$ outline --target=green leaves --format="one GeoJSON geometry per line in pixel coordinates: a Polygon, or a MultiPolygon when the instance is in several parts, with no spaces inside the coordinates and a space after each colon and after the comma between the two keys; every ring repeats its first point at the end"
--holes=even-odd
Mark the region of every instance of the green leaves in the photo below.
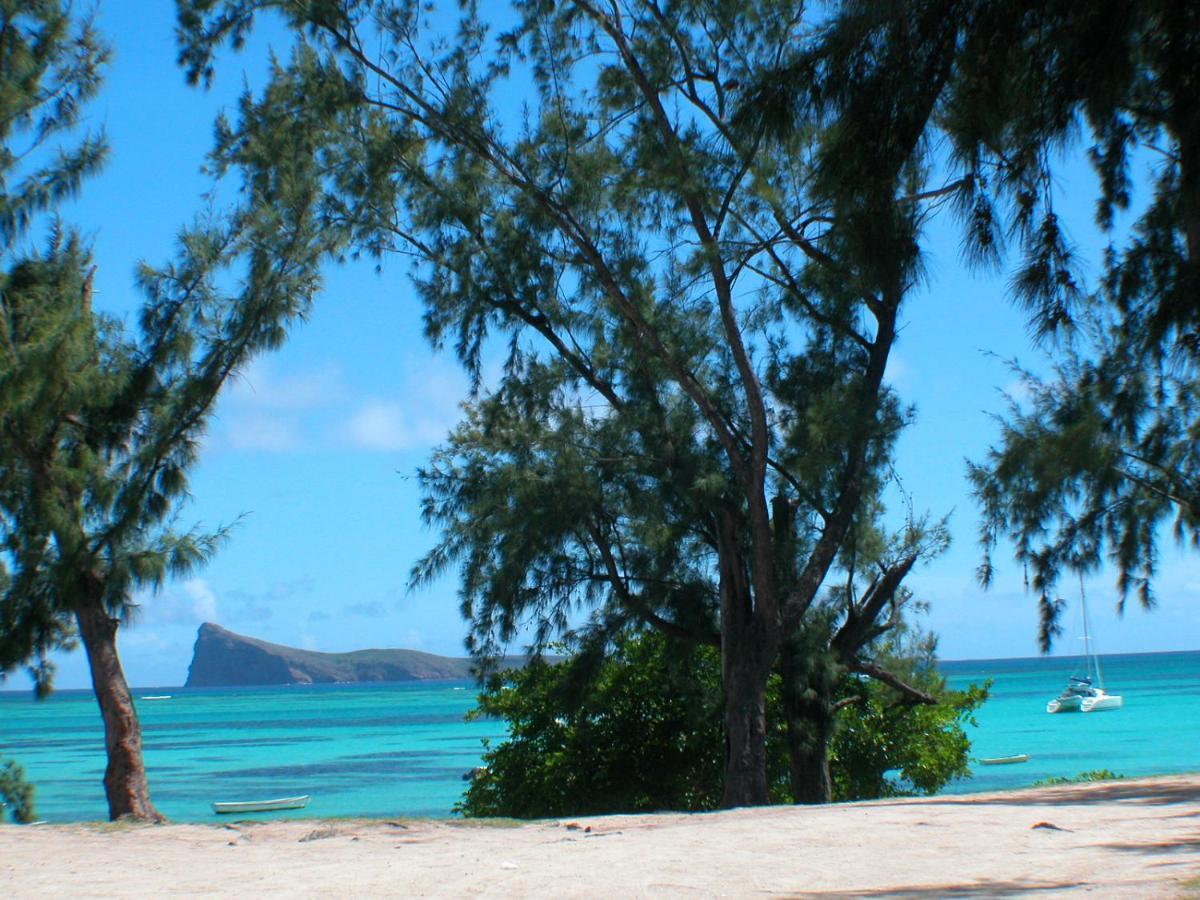
{"type": "Polygon", "coordinates": [[[970,743],[963,728],[987,697],[987,687],[972,686],[965,692],[944,691],[936,674],[930,673],[915,680],[917,686],[936,689],[940,701],[934,705],[898,703],[886,687],[870,681],[843,685],[862,698],[856,705],[840,713],[831,752],[835,796],[843,801],[936,793],[950,781],[970,777],[969,760],[970,743]]]}
{"type": "Polygon", "coordinates": [[[537,662],[488,682],[475,715],[495,716],[508,722],[510,738],[484,752],[485,770],[477,774],[456,810],[468,816],[507,816],[521,818],[677,809],[696,810],[716,808],[721,794],[720,704],[719,665],[715,647],[680,651],[659,635],[622,636],[585,688],[575,682],[571,662],[537,662]]]}
{"type": "Polygon", "coordinates": [[[13,761],[4,761],[0,757],[0,817],[6,807],[13,822],[17,824],[27,824],[33,822],[36,818],[34,803],[34,786],[25,780],[23,769],[13,761]]]}
{"type": "MultiPolygon", "coordinates": [[[[182,0],[181,43],[192,77],[206,77],[215,47],[240,40],[255,13],[270,9],[286,17],[298,48],[219,131],[218,163],[242,173],[249,210],[269,231],[309,236],[328,256],[406,254],[432,343],[453,348],[477,390],[470,417],[420,473],[425,521],[441,529],[441,541],[413,571],[414,584],[455,567],[472,651],[487,657],[519,637],[541,647],[562,637],[592,652],[633,622],[692,643],[724,646],[744,696],[728,696],[727,725],[739,717],[749,736],[744,765],[761,766],[761,729],[754,720],[772,661],[831,573],[855,553],[839,553],[878,531],[884,465],[907,414],[882,385],[900,306],[918,275],[925,158],[920,127],[945,76],[944,48],[893,46],[899,56],[861,85],[871,117],[849,124],[816,114],[792,135],[771,138],[735,121],[740,87],[812,45],[814,21],[801,5],[773,0],[625,5],[516,3],[510,14],[467,3],[454,24],[410,2],[331,0],[315,3],[182,0]],[[909,84],[893,71],[910,56],[929,69],[910,92],[872,91],[871,86],[909,84]],[[500,374],[484,379],[489,352],[500,374]],[[304,199],[297,216],[287,198],[304,199]]],[[[730,802],[761,802],[767,789],[758,771],[742,778],[730,802]]],[[[954,27],[930,11],[921,21],[940,37],[954,27]]]]}
{"type": "Polygon", "coordinates": [[[108,151],[104,135],[76,131],[83,107],[99,88],[109,49],[94,31],[91,18],[73,15],[72,4],[63,0],[0,0],[0,169],[0,257],[7,261],[10,248],[25,235],[35,218],[76,193],[85,178],[99,169],[108,151]]]}
{"type": "MultiPolygon", "coordinates": [[[[581,657],[553,663],[540,661],[488,681],[472,715],[500,718],[508,725],[509,738],[485,749],[483,770],[476,772],[456,810],[464,815],[519,818],[717,808],[721,798],[722,756],[720,662],[716,648],[682,648],[660,634],[624,632],[614,638],[611,650],[598,667],[589,670],[581,657]]],[[[951,780],[969,776],[969,743],[964,728],[987,695],[986,685],[958,693],[945,691],[927,647],[922,658],[890,659],[917,686],[934,692],[939,702],[933,706],[903,703],[889,687],[846,677],[837,686],[858,701],[844,704],[836,714],[831,755],[835,800],[851,800],[934,793],[951,780]]],[[[768,703],[768,761],[773,801],[788,801],[787,755],[778,678],[772,679],[768,703]]]]}
{"type": "MultiPolygon", "coordinates": [[[[137,282],[146,297],[135,327],[127,328],[92,310],[94,262],[78,236],[54,221],[43,251],[24,251],[10,243],[92,172],[102,156],[102,140],[85,137],[75,150],[67,146],[84,100],[95,92],[105,52],[86,18],[73,17],[70,3],[0,1],[0,105],[0,233],[0,508],[0,588],[0,675],[30,661],[39,692],[47,690],[52,673],[44,654],[73,640],[72,618],[84,602],[124,620],[138,588],[156,589],[169,577],[189,573],[208,559],[228,533],[178,532],[174,518],[188,491],[188,475],[216,397],[228,378],[260,351],[279,346],[292,322],[304,315],[319,284],[318,264],[338,238],[306,183],[314,166],[311,147],[286,130],[254,135],[220,149],[240,163],[269,154],[280,167],[278,178],[246,181],[246,202],[220,222],[203,216],[181,234],[176,259],[161,267],[141,266],[137,282]],[[14,172],[30,164],[27,191],[14,172]]],[[[307,96],[323,113],[345,102],[347,84],[317,67],[317,56],[297,57],[308,67],[307,96]]]]}

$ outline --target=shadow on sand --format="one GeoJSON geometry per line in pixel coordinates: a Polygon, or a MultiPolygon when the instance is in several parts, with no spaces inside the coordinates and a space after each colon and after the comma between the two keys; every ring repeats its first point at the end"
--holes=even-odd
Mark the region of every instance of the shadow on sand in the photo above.
{"type": "MultiPolygon", "coordinates": [[[[982,805],[1028,806],[1056,806],[1097,804],[1117,801],[1145,805],[1200,804],[1200,783],[1162,779],[1146,780],[1138,779],[1086,783],[1039,788],[1002,793],[967,795],[946,795],[923,799],[922,804],[933,806],[954,806],[965,805],[975,807],[982,805]]],[[[882,806],[891,804],[877,803],[882,806]]],[[[906,805],[902,802],[895,805],[906,805]]]]}
{"type": "MultiPolygon", "coordinates": [[[[983,805],[1000,805],[1030,807],[1049,807],[1117,802],[1166,807],[1177,804],[1189,804],[1193,809],[1179,813],[1178,817],[1200,817],[1200,784],[1164,779],[1103,782],[1051,787],[1007,793],[966,797],[947,796],[928,798],[920,802],[928,806],[983,805]]],[[[914,900],[926,897],[1008,897],[1089,888],[1088,882],[979,881],[965,884],[922,885],[911,887],[811,893],[797,895],[806,898],[866,897],[884,900],[914,900]]],[[[1168,840],[1117,842],[1096,845],[1112,851],[1142,854],[1159,860],[1150,864],[1156,866],[1184,866],[1183,878],[1195,859],[1200,859],[1200,833],[1168,840]]]]}
{"type": "Polygon", "coordinates": [[[818,900],[818,898],[859,897],[879,898],[883,900],[926,900],[931,897],[946,898],[969,897],[1002,897],[1035,896],[1039,893],[1064,891],[1084,888],[1088,885],[1083,882],[1038,883],[1005,881],[979,881],[968,885],[960,884],[927,885],[911,888],[895,888],[807,893],[796,895],[797,900],[818,900]]]}

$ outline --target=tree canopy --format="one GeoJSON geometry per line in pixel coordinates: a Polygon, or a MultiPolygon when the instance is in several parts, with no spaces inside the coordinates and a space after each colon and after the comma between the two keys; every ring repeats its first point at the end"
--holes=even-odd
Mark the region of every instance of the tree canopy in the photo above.
{"type": "MultiPolygon", "coordinates": [[[[0,203],[0,292],[8,325],[11,293],[26,290],[38,295],[31,303],[37,305],[46,299],[35,281],[39,272],[53,279],[71,276],[63,269],[55,269],[55,253],[61,250],[77,264],[81,264],[79,241],[58,231],[50,238],[50,253],[30,259],[29,236],[39,217],[76,193],[84,179],[99,170],[109,150],[103,133],[81,131],[80,120],[85,103],[98,91],[108,50],[88,18],[73,18],[69,5],[55,0],[28,3],[5,0],[0,5],[0,203]]],[[[15,546],[5,533],[4,555],[0,557],[0,590],[4,590],[4,602],[0,604],[0,673],[26,661],[35,661],[31,672],[40,691],[47,691],[53,672],[45,662],[45,652],[70,642],[72,627],[29,598],[18,602],[12,598],[10,567],[15,546]]],[[[44,371],[19,373],[15,362],[16,344],[5,328],[4,364],[0,369],[0,411],[7,441],[16,403],[55,403],[55,384],[41,382],[44,371]]],[[[31,334],[40,330],[42,363],[49,361],[61,344],[71,341],[71,326],[64,324],[57,333],[35,325],[11,323],[31,334]]],[[[7,455],[0,476],[6,496],[21,482],[7,455]]],[[[75,298],[81,298],[85,269],[77,268],[75,298]]]]}
{"type": "Polygon", "coordinates": [[[98,171],[109,150],[103,132],[80,131],[82,110],[98,91],[109,50],[88,18],[72,15],[71,4],[57,0],[0,0],[0,82],[5,87],[0,99],[0,254],[6,263],[39,214],[55,209],[58,203],[76,193],[84,179],[98,171]]]}
{"type": "MultiPolygon", "coordinates": [[[[508,723],[509,737],[486,748],[482,768],[476,770],[457,810],[469,816],[535,817],[680,810],[715,810],[722,796],[720,653],[712,646],[671,647],[672,639],[651,629],[616,636],[614,651],[582,682],[579,662],[534,662],[530,667],[497,675],[488,682],[474,714],[498,717],[508,723]]],[[[833,800],[854,800],[935,792],[953,780],[969,776],[966,724],[987,694],[983,687],[960,693],[948,691],[934,669],[931,642],[908,635],[879,649],[897,669],[938,698],[936,705],[914,704],[885,684],[844,676],[838,680],[839,701],[831,743],[833,800]]],[[[774,676],[768,688],[768,776],[773,802],[790,801],[788,740],[783,722],[781,678],[774,676]]]]}
{"type": "Polygon", "coordinates": [[[1004,420],[1001,441],[971,472],[985,516],[982,539],[989,550],[1002,535],[1014,540],[1018,559],[1032,570],[1032,585],[1043,601],[1043,646],[1057,633],[1055,583],[1063,570],[1089,571],[1110,559],[1117,567],[1122,608],[1129,592],[1151,607],[1160,531],[1171,520],[1176,538],[1195,546],[1199,542],[1195,422],[1200,332],[1200,106],[1195,88],[1200,68],[1200,13],[1186,3],[1124,2],[1108,9],[1056,3],[1030,6],[1003,31],[1004,59],[965,83],[956,109],[965,121],[961,132],[996,157],[1011,160],[1014,185],[1043,187],[1028,204],[1043,216],[1038,231],[1044,249],[1016,284],[1020,298],[1030,302],[1040,332],[1066,331],[1049,378],[1025,377],[1028,397],[1015,403],[1004,420]],[[1093,288],[1073,270],[1050,262],[1065,244],[1048,186],[1056,174],[1055,150],[1082,143],[1097,175],[1096,220],[1111,240],[1093,288]],[[1039,84],[1038,103],[1020,101],[1016,84],[1039,84]]]}
{"type": "Polygon", "coordinates": [[[1142,0],[1105,4],[949,0],[886,5],[849,0],[831,5],[817,41],[796,48],[752,85],[742,117],[782,132],[806,129],[815,108],[848,124],[838,130],[839,170],[850,179],[870,162],[861,154],[863,132],[890,128],[886,115],[895,84],[921,78],[923,55],[947,74],[922,127],[962,223],[965,258],[991,269],[1013,262],[1011,297],[1028,313],[1031,331],[1054,358],[1045,379],[1023,370],[1022,396],[1001,419],[1002,436],[986,460],[971,466],[971,477],[984,512],[982,582],[990,583],[996,542],[1010,538],[1041,599],[1044,647],[1058,628],[1054,586],[1064,570],[1091,571],[1110,559],[1117,567],[1122,606],[1130,591],[1150,606],[1161,528],[1171,518],[1177,538],[1196,543],[1193,407],[1195,395],[1197,256],[1200,246],[1200,114],[1195,87],[1200,64],[1199,14],[1190,4],[1142,0]],[[1092,279],[1069,239],[1056,184],[1082,151],[1096,174],[1096,221],[1111,241],[1092,279]]]}
{"type": "Polygon", "coordinates": [[[992,52],[969,55],[950,102],[950,129],[964,155],[993,165],[997,193],[1007,198],[1027,239],[1025,264],[1014,281],[1015,297],[1029,309],[1036,334],[1060,340],[1051,351],[1056,364],[1045,379],[1024,372],[1022,392],[1003,419],[1000,441],[970,473],[983,508],[984,581],[991,575],[991,551],[999,538],[1010,538],[1042,601],[1044,647],[1058,630],[1055,585],[1063,571],[1088,572],[1110,560],[1117,568],[1121,608],[1130,592],[1151,607],[1161,530],[1170,520],[1177,539],[1194,545],[1198,542],[1196,400],[1200,333],[1200,105],[1195,88],[1200,67],[1200,14],[1192,5],[1138,0],[1102,7],[1057,2],[986,7],[979,28],[992,52]],[[1073,256],[1051,189],[1066,149],[1084,148],[1097,177],[1096,222],[1110,238],[1097,279],[1086,279],[1073,256]]]}
{"type": "Polygon", "coordinates": [[[133,327],[92,308],[93,259],[83,239],[52,214],[97,169],[107,150],[102,136],[77,134],[81,106],[99,87],[106,50],[86,17],[78,17],[67,1],[15,3],[0,3],[0,236],[0,461],[0,676],[28,664],[40,695],[49,690],[53,674],[45,654],[82,639],[104,723],[108,764],[104,780],[111,817],[161,818],[150,802],[141,755],[140,729],[116,649],[116,629],[135,615],[139,589],[156,589],[167,577],[191,571],[212,553],[223,534],[180,530],[175,522],[212,406],[224,382],[255,353],[279,344],[290,322],[303,312],[317,285],[314,260],[325,250],[316,238],[301,246],[270,210],[234,210],[220,221],[203,217],[181,235],[177,260],[158,269],[143,265],[136,280],[146,299],[133,327]]]}
{"type": "Polygon", "coordinates": [[[780,652],[818,608],[826,580],[839,572],[838,627],[816,629],[838,665],[882,675],[860,656],[872,636],[895,620],[899,583],[932,541],[912,521],[859,566],[858,540],[879,532],[884,461],[907,413],[883,382],[901,305],[920,275],[918,238],[932,198],[922,129],[949,75],[943,43],[905,44],[901,54],[918,69],[896,89],[877,94],[877,120],[848,138],[847,122],[814,115],[806,127],[775,135],[739,116],[742,87],[811,41],[813,24],[795,3],[515,3],[510,14],[487,19],[471,4],[456,23],[419,3],[346,0],[303,5],[226,1],[181,3],[181,59],[194,80],[211,78],[214,48],[243,38],[256,16],[272,9],[293,27],[298,45],[258,96],[245,96],[235,120],[221,124],[217,159],[258,179],[312,193],[317,216],[302,224],[338,239],[346,253],[409,254],[432,341],[451,344],[481,389],[482,405],[424,474],[428,516],[446,536],[416,576],[461,566],[464,608],[479,650],[510,638],[529,620],[540,644],[568,631],[579,610],[591,610],[596,634],[632,618],[721,647],[726,747],[725,803],[758,803],[767,800],[765,687],[780,652]],[[486,378],[489,348],[507,341],[498,378],[486,378]],[[860,164],[851,171],[841,161],[850,143],[860,164]],[[528,84],[522,108],[510,102],[512,89],[528,84]]]}

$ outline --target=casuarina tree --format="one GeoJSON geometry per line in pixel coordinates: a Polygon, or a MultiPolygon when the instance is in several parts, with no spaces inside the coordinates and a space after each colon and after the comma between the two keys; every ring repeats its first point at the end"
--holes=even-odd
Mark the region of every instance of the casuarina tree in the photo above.
{"type": "MultiPolygon", "coordinates": [[[[87,20],[73,20],[68,4],[52,0],[33,3],[5,0],[0,3],[0,198],[0,258],[6,283],[8,270],[20,260],[20,244],[38,216],[77,192],[82,181],[101,167],[108,150],[103,134],[79,131],[81,110],[99,86],[108,50],[87,20]]],[[[45,652],[70,640],[69,629],[52,616],[33,616],[20,612],[7,601],[0,609],[0,641],[6,659],[44,660],[45,652]]],[[[0,588],[7,593],[10,582],[4,557],[0,557],[0,588]]],[[[32,673],[40,686],[51,673],[46,664],[32,673]]],[[[10,347],[5,348],[5,375],[9,372],[10,347]]]]}
{"type": "Polygon", "coordinates": [[[1200,535],[1198,447],[1195,432],[1200,346],[1200,14],[1193,4],[1138,1],[1098,7],[1060,2],[994,5],[980,21],[979,32],[988,35],[989,54],[966,54],[965,67],[949,103],[948,127],[962,155],[996,168],[993,193],[1026,235],[1026,260],[1013,283],[1039,334],[1057,339],[1050,374],[1042,379],[1024,372],[1024,391],[1002,421],[1001,440],[970,473],[984,511],[985,581],[991,576],[991,550],[1000,538],[1010,538],[1041,600],[1044,647],[1058,631],[1055,585],[1064,571],[1087,572],[1110,560],[1117,568],[1121,608],[1130,593],[1151,607],[1160,541],[1167,522],[1181,542],[1195,544],[1200,535]],[[1096,223],[1110,240],[1095,279],[1085,278],[1072,254],[1051,186],[1062,168],[1063,150],[1085,151],[1097,179],[1096,223]]]}
{"type": "Polygon", "coordinates": [[[68,3],[2,4],[3,65],[5,194],[0,197],[0,224],[5,230],[0,298],[0,523],[4,569],[0,577],[0,674],[29,664],[40,693],[49,689],[53,671],[46,662],[47,651],[82,641],[104,724],[107,760],[104,784],[111,817],[161,821],[149,795],[137,716],[117,651],[117,628],[135,614],[138,591],[159,587],[167,577],[191,571],[212,553],[223,534],[176,530],[175,521],[210,410],[224,381],[257,351],[278,343],[315,288],[313,269],[289,234],[256,214],[234,213],[219,226],[202,223],[182,234],[177,262],[158,270],[142,267],[138,285],[147,296],[136,325],[128,328],[92,308],[93,259],[78,236],[55,220],[39,219],[93,171],[105,152],[100,137],[68,145],[80,103],[96,89],[104,52],[87,21],[75,22],[68,3]]]}
{"type": "MultiPolygon", "coordinates": [[[[742,92],[810,42],[814,24],[795,2],[519,2],[484,19],[473,3],[454,21],[421,3],[344,0],[315,3],[181,2],[181,60],[196,81],[212,77],[215,48],[240,43],[258,15],[278,15],[294,30],[296,46],[262,94],[245,96],[235,120],[220,124],[217,159],[256,178],[304,185],[318,198],[310,226],[351,253],[409,254],[432,341],[451,344],[481,387],[486,404],[427,471],[428,514],[446,536],[417,577],[456,564],[463,574],[463,606],[480,652],[516,636],[528,621],[539,643],[579,624],[578,610],[596,610],[596,629],[610,616],[639,619],[667,632],[717,643],[721,652],[726,806],[767,801],[765,689],[784,646],[815,647],[841,665],[877,676],[858,651],[894,618],[900,584],[928,542],[915,527],[902,529],[866,580],[856,562],[855,537],[876,529],[888,447],[907,414],[883,381],[903,304],[920,275],[918,240],[929,205],[950,189],[927,181],[925,125],[950,73],[955,27],[933,14],[895,25],[862,60],[855,84],[866,104],[853,123],[830,114],[834,104],[805,103],[804,126],[784,132],[743,111],[742,92]],[[835,575],[847,585],[832,620],[822,610],[823,587],[835,575]],[[499,356],[497,379],[486,379],[490,347],[499,356]],[[912,77],[891,77],[902,62],[912,77]]],[[[812,793],[828,798],[827,776],[812,793]]]]}
{"type": "Polygon", "coordinates": [[[1053,357],[1048,377],[1020,371],[1024,383],[1016,403],[1001,418],[1001,441],[969,471],[983,510],[984,584],[993,577],[992,551],[1000,539],[1011,539],[1041,601],[1043,647],[1057,631],[1060,609],[1053,590],[1064,571],[1086,572],[1111,559],[1118,569],[1122,607],[1129,592],[1151,606],[1160,537],[1168,520],[1180,540],[1197,540],[1195,412],[1200,238],[1200,106],[1195,88],[1200,70],[1200,14],[1193,4],[1146,0],[1104,4],[991,0],[929,0],[900,4],[845,1],[830,5],[814,47],[799,46],[755,81],[746,98],[745,117],[785,131],[805,130],[814,101],[844,123],[839,138],[848,175],[865,170],[861,154],[897,86],[920,77],[922,55],[936,50],[948,69],[923,128],[963,225],[966,259],[992,269],[1013,258],[1012,295],[1053,357]],[[1085,155],[1097,178],[1096,222],[1111,241],[1090,279],[1067,234],[1056,185],[1085,155]]]}

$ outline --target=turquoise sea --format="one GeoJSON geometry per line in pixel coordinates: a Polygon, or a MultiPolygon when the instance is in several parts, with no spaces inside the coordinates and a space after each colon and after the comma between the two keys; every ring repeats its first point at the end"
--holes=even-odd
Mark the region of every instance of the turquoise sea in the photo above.
{"type": "MultiPolygon", "coordinates": [[[[503,738],[502,722],[463,720],[475,700],[472,683],[405,683],[212,689],[144,688],[136,691],[153,798],[160,810],[175,821],[215,821],[210,802],[311,794],[308,809],[271,816],[449,816],[463,788],[462,774],[480,762],[481,738],[503,738]]],[[[1043,709],[1071,674],[1073,661],[1051,658],[946,662],[942,667],[953,687],[993,679],[992,696],[979,713],[972,734],[975,758],[1030,754],[1027,764],[975,767],[973,778],[949,786],[950,793],[1023,787],[1048,776],[1071,776],[1087,770],[1106,769],[1129,776],[1200,771],[1200,652],[1105,656],[1105,686],[1126,699],[1122,711],[1048,716],[1043,709]]],[[[107,816],[101,784],[104,762],[101,720],[90,691],[63,691],[40,703],[27,692],[0,692],[0,755],[17,760],[37,787],[38,815],[49,821],[103,820],[107,816]]]]}
{"type": "Polygon", "coordinates": [[[1046,714],[1045,704],[1062,690],[1069,675],[1084,672],[1083,659],[1045,658],[943,662],[940,666],[952,688],[992,679],[991,697],[976,715],[977,727],[971,729],[972,755],[978,759],[1029,753],[1030,761],[1021,764],[973,767],[973,778],[950,785],[945,792],[959,793],[1022,787],[1051,776],[1074,776],[1083,772],[1106,769],[1126,777],[1200,771],[1200,651],[1106,656],[1101,660],[1106,691],[1124,697],[1123,709],[1103,712],[1046,714]]]}

